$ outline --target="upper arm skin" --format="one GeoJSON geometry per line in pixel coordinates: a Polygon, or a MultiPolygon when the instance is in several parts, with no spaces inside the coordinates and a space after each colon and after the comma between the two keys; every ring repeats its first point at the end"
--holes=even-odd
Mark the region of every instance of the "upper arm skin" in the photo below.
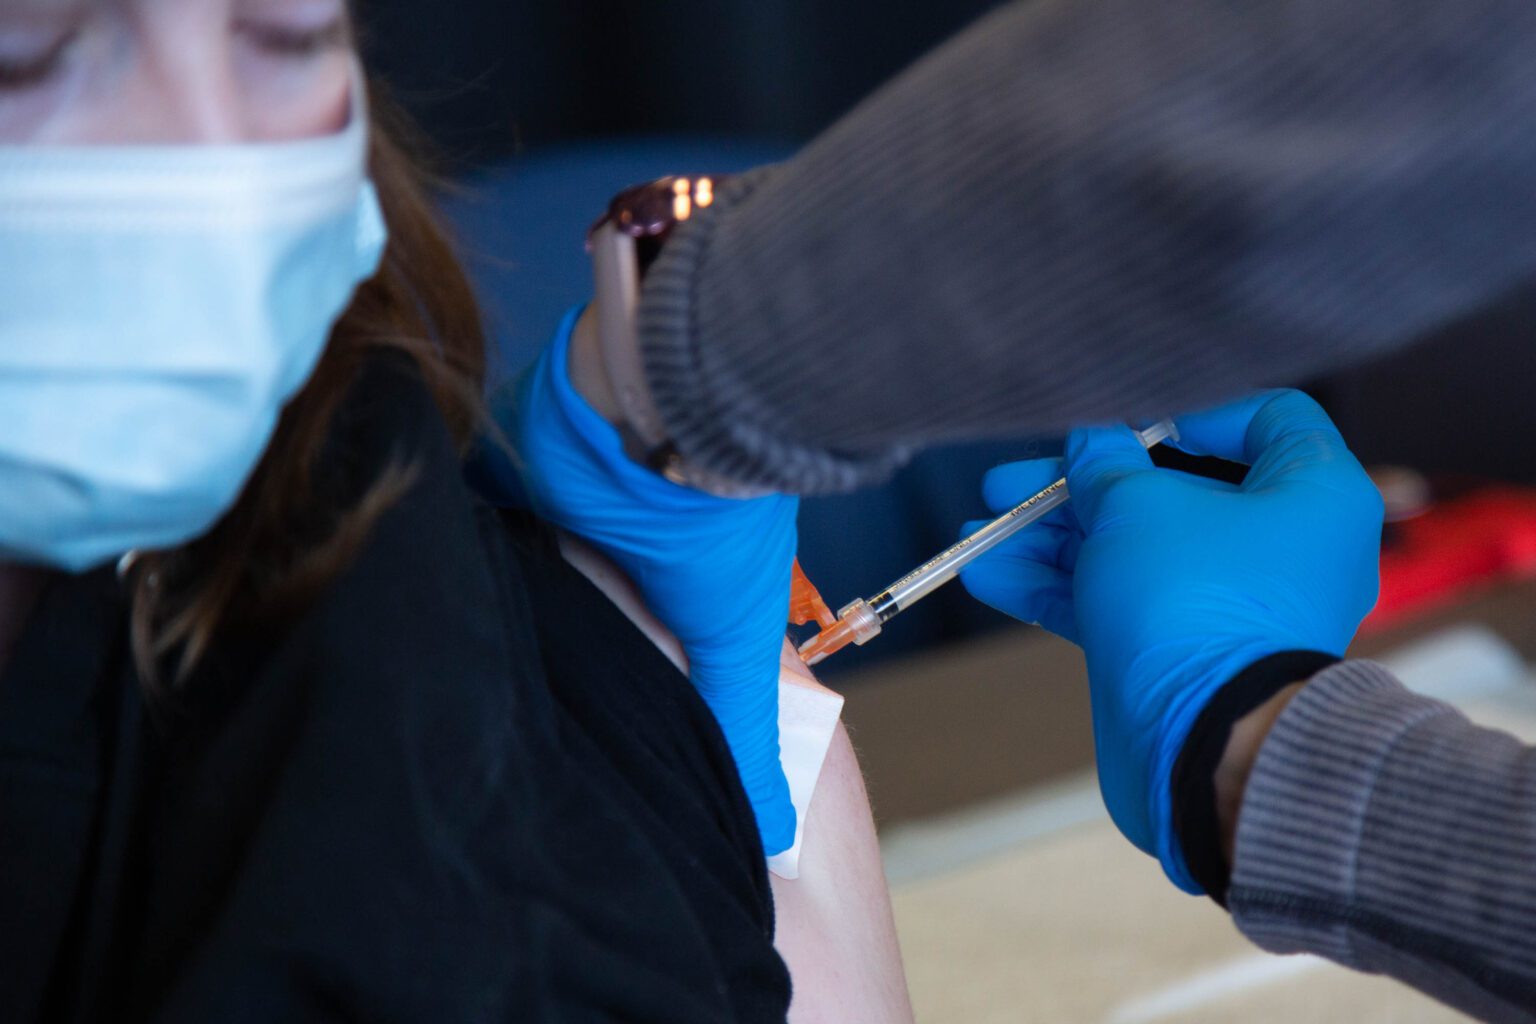
{"type": "Polygon", "coordinates": [[[789,1017],[792,1024],[831,1022],[901,1022],[913,1019],[888,891],[868,799],[854,750],[842,723],[838,723],[813,796],[805,826],[798,880],[769,876],[775,899],[777,926],[775,944],[789,966],[795,991],[789,1017]]]}

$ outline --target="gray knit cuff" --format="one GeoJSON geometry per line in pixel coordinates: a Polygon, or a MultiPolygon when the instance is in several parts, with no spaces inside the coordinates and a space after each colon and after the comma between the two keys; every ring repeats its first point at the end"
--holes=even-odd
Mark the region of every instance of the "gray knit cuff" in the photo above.
{"type": "Polygon", "coordinates": [[[1355,905],[1358,897],[1356,873],[1372,798],[1395,744],[1427,718],[1456,713],[1446,705],[1411,693],[1381,665],[1362,661],[1346,661],[1318,673],[1285,708],[1263,744],[1246,787],[1238,825],[1228,906],[1239,929],[1259,946],[1276,953],[1311,952],[1357,968],[1364,967],[1360,951],[1353,949],[1346,915],[1323,910],[1355,905]]]}
{"type": "MultiPolygon", "coordinates": [[[[673,442],[688,462],[747,485],[805,494],[847,492],[882,481],[911,456],[906,448],[854,453],[838,452],[796,442],[793,423],[779,422],[697,329],[698,280],[708,266],[715,227],[777,170],[773,164],[733,178],[720,189],[713,205],[676,229],[646,276],[637,319],[637,330],[651,395],[673,442]]],[[[831,371],[838,367],[838,353],[828,352],[825,364],[831,371]]],[[[784,372],[804,374],[807,368],[799,365],[784,372]]]]}

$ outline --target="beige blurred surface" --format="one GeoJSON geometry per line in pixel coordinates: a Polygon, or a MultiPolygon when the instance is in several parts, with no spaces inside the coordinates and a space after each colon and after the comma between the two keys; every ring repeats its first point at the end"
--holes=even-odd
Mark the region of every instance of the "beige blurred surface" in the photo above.
{"type": "MultiPolygon", "coordinates": [[[[1214,903],[1180,894],[1164,879],[1156,863],[1126,844],[1105,817],[1093,782],[1080,659],[1048,638],[1022,631],[897,669],[865,690],[850,688],[846,716],[871,780],[917,1020],[940,1023],[1105,1021],[1113,1024],[1317,1022],[1434,1024],[1468,1019],[1388,979],[1360,975],[1316,959],[1271,957],[1249,944],[1214,903]]],[[[1468,664],[1477,669],[1442,693],[1478,720],[1536,740],[1536,687],[1522,658],[1531,659],[1536,587],[1521,585],[1363,643],[1358,653],[1387,660],[1414,687],[1431,691],[1468,664]]]]}
{"type": "Polygon", "coordinates": [[[1467,1019],[1386,979],[1359,975],[1311,958],[1280,958],[1261,955],[1236,932],[1226,914],[1209,901],[1185,896],[1166,882],[1156,864],[1133,849],[1104,821],[1069,828],[1062,833],[943,876],[899,885],[893,894],[897,923],[918,1020],[932,1024],[1113,1021],[1119,1024],[1162,1022],[1335,1022],[1437,1024],[1467,1019]]]}
{"type": "MultiPolygon", "coordinates": [[[[1104,815],[1091,774],[1028,794],[890,830],[885,837],[898,928],[918,1021],[939,1023],[1068,1022],[1226,1024],[1293,1024],[1297,1022],[1437,1024],[1468,1019],[1388,979],[1361,975],[1311,957],[1272,957],[1257,950],[1236,931],[1226,914],[1208,900],[1185,896],[1165,881],[1157,864],[1127,844],[1104,815]]],[[[1519,691],[1484,692],[1459,703],[1474,719],[1536,740],[1536,688],[1522,678],[1519,691]]]]}

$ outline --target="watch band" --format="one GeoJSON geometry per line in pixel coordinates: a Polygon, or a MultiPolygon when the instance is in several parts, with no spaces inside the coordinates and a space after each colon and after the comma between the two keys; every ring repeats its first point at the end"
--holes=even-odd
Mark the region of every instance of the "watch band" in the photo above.
{"type": "Polygon", "coordinates": [[[636,326],[641,284],[645,271],[675,227],[712,203],[721,177],[670,176],[631,187],[615,196],[604,215],[588,230],[587,246],[593,262],[597,331],[602,361],[615,399],[625,420],[619,431],[629,457],[676,483],[728,497],[747,498],[770,493],[767,489],[743,485],[724,476],[689,464],[669,437],[647,385],[636,326]]]}

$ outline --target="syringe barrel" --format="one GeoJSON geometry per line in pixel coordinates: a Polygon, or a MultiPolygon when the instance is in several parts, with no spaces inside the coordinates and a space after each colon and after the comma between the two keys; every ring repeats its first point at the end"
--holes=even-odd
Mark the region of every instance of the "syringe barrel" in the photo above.
{"type": "MultiPolygon", "coordinates": [[[[1069,497],[1066,479],[1060,479],[1038,493],[897,580],[867,602],[883,623],[955,577],[962,568],[1017,532],[1066,502],[1069,497]]],[[[1149,449],[1168,439],[1178,440],[1177,427],[1168,419],[1136,433],[1143,445],[1149,449]]]]}
{"type": "Polygon", "coordinates": [[[882,594],[871,600],[870,604],[881,613],[883,622],[954,578],[962,568],[1018,531],[1066,502],[1069,496],[1066,481],[1061,479],[891,584],[882,594]]]}

